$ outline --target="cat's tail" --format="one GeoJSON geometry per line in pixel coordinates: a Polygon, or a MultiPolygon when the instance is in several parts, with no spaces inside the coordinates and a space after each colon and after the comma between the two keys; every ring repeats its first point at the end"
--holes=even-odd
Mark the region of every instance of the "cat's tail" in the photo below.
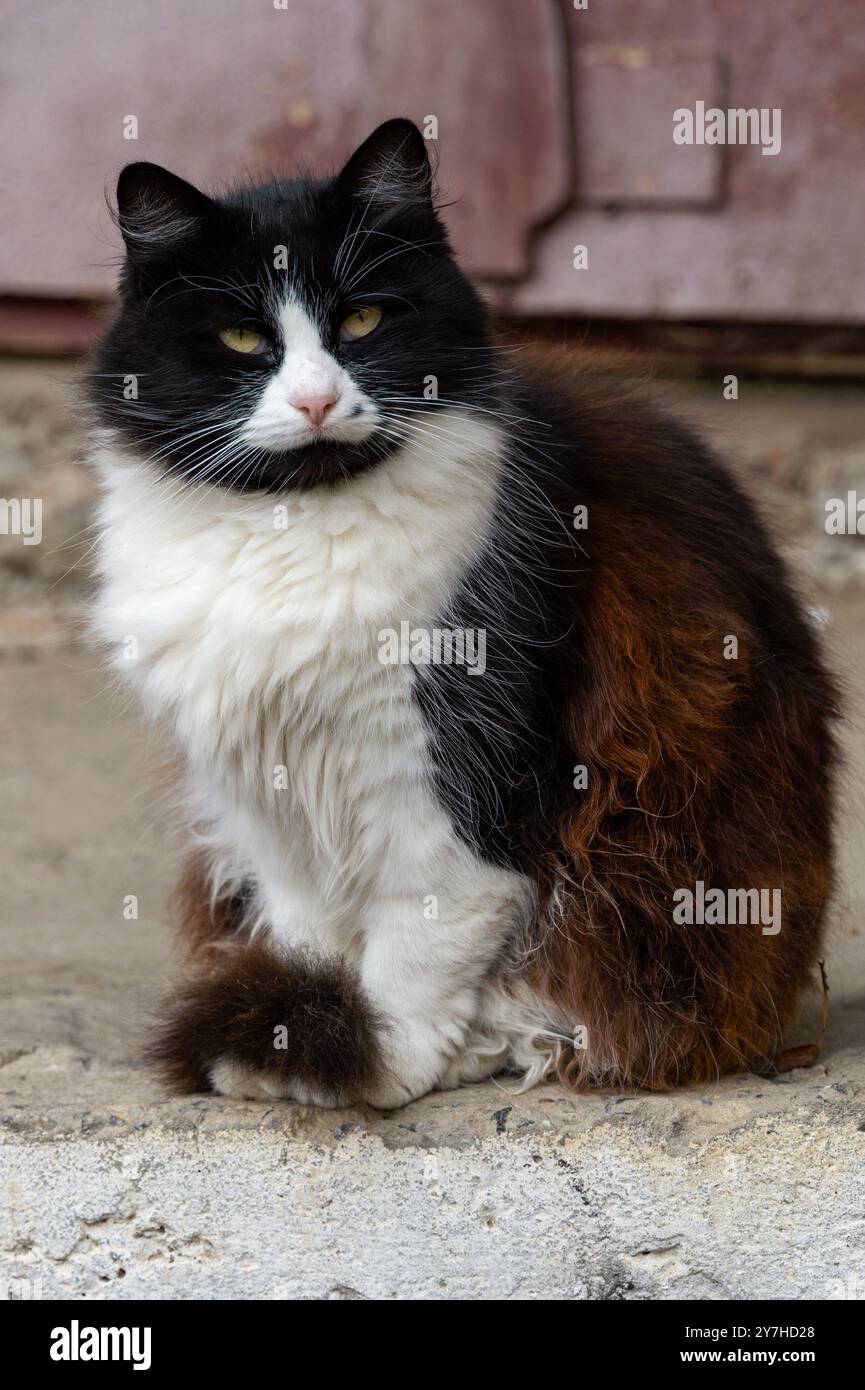
{"type": "Polygon", "coordinates": [[[258,1098],[287,1097],[319,1104],[350,1104],[372,1092],[382,1074],[381,1025],[354,972],[338,958],[282,948],[259,933],[251,940],[238,940],[215,952],[180,984],[167,1002],[147,1053],[171,1089],[182,1093],[216,1091],[258,1098]]]}

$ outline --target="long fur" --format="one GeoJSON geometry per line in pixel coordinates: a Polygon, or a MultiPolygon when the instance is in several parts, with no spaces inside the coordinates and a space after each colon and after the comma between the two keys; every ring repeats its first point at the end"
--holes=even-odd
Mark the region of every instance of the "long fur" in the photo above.
{"type": "Polygon", "coordinates": [[[356,974],[337,958],[279,950],[260,940],[227,950],[203,972],[190,976],[177,989],[148,1055],[171,1087],[181,1091],[211,1090],[214,1066],[225,1059],[270,1083],[277,1094],[286,1085],[312,1086],[334,1104],[362,1098],[376,1079],[379,1067],[381,1022],[362,993],[356,974]]]}
{"type": "Polygon", "coordinates": [[[750,501],[694,433],[656,410],[577,371],[570,359],[505,350],[493,339],[482,303],[455,263],[434,205],[422,137],[405,121],[380,127],[334,179],[277,182],[211,199],[165,171],[137,164],[121,176],[119,222],[128,242],[119,314],[102,345],[90,384],[99,424],[93,455],[103,483],[97,630],[123,675],[186,758],[184,797],[197,848],[179,903],[194,964],[156,1051],[175,1084],[332,1104],[360,1098],[385,1107],[507,1068],[534,1082],[554,1070],[566,1086],[670,1087],[771,1060],[817,959],[832,876],[831,829],[836,693],[784,566],[750,501]],[[707,890],[781,890],[784,921],[771,936],[756,922],[684,925],[674,920],[674,896],[702,881],[707,890]],[[382,634],[408,629],[484,634],[484,670],[453,661],[382,662],[382,634]],[[220,329],[252,323],[267,351],[246,359],[221,344],[220,329]],[[344,317],[369,304],[381,306],[380,327],[356,342],[345,337],[344,317]],[[303,396],[333,401],[325,431],[311,433],[303,396]],[[273,1058],[269,1035],[286,1024],[290,1055],[273,1058]],[[141,395],[130,401],[116,384],[141,371],[141,395]],[[289,268],[275,268],[273,250],[291,246],[289,268]]]}

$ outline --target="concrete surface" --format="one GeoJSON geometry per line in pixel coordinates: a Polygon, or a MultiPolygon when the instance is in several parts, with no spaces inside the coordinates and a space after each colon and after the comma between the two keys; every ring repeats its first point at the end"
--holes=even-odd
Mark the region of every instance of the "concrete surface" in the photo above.
{"type": "MultiPolygon", "coordinates": [[[[865,756],[861,702],[865,664],[865,603],[856,549],[851,564],[820,566],[820,538],[808,537],[812,480],[830,457],[834,476],[854,477],[865,436],[865,420],[835,397],[805,394],[798,417],[769,394],[734,422],[754,452],[749,465],[800,519],[786,531],[799,557],[814,556],[822,585],[811,597],[828,611],[828,638],[850,691],[838,893],[827,957],[832,1012],[823,1053],[817,1066],[772,1080],[746,1076],[663,1097],[604,1095],[574,1099],[552,1084],[520,1097],[508,1081],[427,1098],[391,1116],[368,1111],[318,1112],[285,1105],[166,1098],[138,1060],[149,1009],[173,970],[164,906],[178,848],[160,751],[107,686],[94,655],[74,638],[78,574],[65,584],[47,555],[10,569],[0,630],[0,907],[4,928],[0,942],[1,1296],[102,1298],[673,1299],[865,1298],[865,952],[862,947],[865,756]],[[138,898],[138,918],[123,915],[129,894],[138,898]]],[[[815,1038],[819,1003],[816,993],[791,1041],[815,1038]]],[[[44,461],[66,506],[75,491],[61,463],[44,461]]],[[[33,489],[41,482],[42,462],[30,456],[33,489]]],[[[71,509],[79,518],[88,483],[71,509]]]]}

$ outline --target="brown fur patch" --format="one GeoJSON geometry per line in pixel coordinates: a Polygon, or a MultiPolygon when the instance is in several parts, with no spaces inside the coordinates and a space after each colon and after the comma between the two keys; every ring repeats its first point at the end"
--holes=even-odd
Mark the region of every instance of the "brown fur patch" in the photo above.
{"type": "Polygon", "coordinates": [[[557,831],[525,867],[537,877],[542,907],[527,944],[525,976],[534,989],[588,1031],[587,1049],[562,1048],[558,1071],[566,1086],[663,1089],[765,1064],[774,1058],[803,988],[813,979],[832,876],[831,829],[836,691],[770,539],[743,499],[714,483],[709,462],[693,461],[693,444],[622,407],[613,418],[592,402],[580,403],[584,449],[572,499],[587,505],[590,525],[580,538],[591,578],[573,577],[580,610],[572,638],[570,674],[562,666],[560,715],[567,768],[586,766],[587,787],[563,792],[557,811],[557,831]],[[674,893],[699,881],[709,890],[780,888],[783,922],[778,935],[762,935],[761,924],[687,925],[674,922],[674,893]],[[723,640],[731,633],[738,639],[738,655],[728,660],[723,640]]]}
{"type": "MultiPolygon", "coordinates": [[[[574,1090],[594,1085],[663,1089],[765,1064],[774,1057],[820,946],[820,926],[830,883],[828,830],[831,753],[824,731],[797,690],[754,693],[749,676],[755,656],[764,660],[745,621],[733,618],[718,627],[666,578],[675,608],[650,627],[610,592],[600,597],[586,655],[593,682],[573,711],[573,743],[588,771],[588,787],[561,821],[562,843],[569,855],[567,909],[557,920],[558,932],[543,939],[533,970],[533,983],[588,1028],[588,1048],[562,1053],[558,1071],[563,1082],[574,1090]],[[673,922],[674,893],[699,881],[709,888],[781,888],[783,919],[779,935],[763,935],[761,924],[685,925],[673,922]],[[742,661],[725,664],[720,643],[724,631],[738,632],[742,661]]],[[[652,561],[640,563],[650,582],[652,561]]],[[[679,559],[678,572],[687,584],[687,572],[679,559]]]]}
{"type": "Polygon", "coordinates": [[[198,851],[190,855],[172,897],[171,912],[183,950],[192,959],[202,958],[215,949],[219,949],[236,942],[243,937],[249,899],[244,893],[213,898],[206,856],[198,851]]]}
{"type": "Polygon", "coordinates": [[[281,1082],[297,1081],[317,1087],[332,1104],[360,1100],[381,1073],[379,1022],[355,975],[340,959],[282,950],[258,939],[214,954],[210,967],[181,984],[148,1055],[171,1087],[182,1092],[210,1090],[210,1068],[222,1058],[265,1073],[281,1082]],[[274,1046],[283,1029],[287,1035],[287,1048],[274,1046]]]}

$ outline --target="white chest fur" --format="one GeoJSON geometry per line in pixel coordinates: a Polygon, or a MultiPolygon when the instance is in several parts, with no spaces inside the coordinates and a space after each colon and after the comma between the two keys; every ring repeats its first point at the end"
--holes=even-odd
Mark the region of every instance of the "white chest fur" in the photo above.
{"type": "Polygon", "coordinates": [[[99,635],[113,645],[115,666],[136,686],[148,712],[169,722],[187,757],[194,808],[235,873],[253,870],[278,917],[335,916],[369,889],[369,874],[386,872],[380,858],[400,851],[401,873],[407,873],[405,841],[426,857],[428,879],[451,836],[428,785],[427,734],[410,695],[414,668],[379,661],[379,632],[405,621],[429,627],[466,570],[489,527],[499,442],[495,429],[462,417],[449,425],[461,442],[458,450],[425,443],[403,451],[342,489],[247,499],[212,490],[186,493],[142,464],[105,452],[97,460],[106,486],[101,512],[103,589],[94,619],[99,635]],[[289,869],[291,894],[276,886],[289,869]]]}
{"type": "Polygon", "coordinates": [[[440,1081],[477,1019],[478,989],[517,920],[530,910],[531,891],[521,876],[485,865],[460,841],[433,792],[427,729],[412,697],[413,667],[379,660],[379,633],[404,623],[429,627],[443,610],[490,529],[501,441],[495,429],[462,416],[343,487],[272,498],[180,489],[142,463],[104,449],[95,459],[103,478],[100,566],[103,582],[93,624],[151,715],[166,723],[186,755],[190,815],[210,849],[216,888],[253,880],[260,923],[286,943],[337,951],[357,963],[370,996],[391,1021],[401,1080],[394,1094],[400,1102],[440,1081]]]}

